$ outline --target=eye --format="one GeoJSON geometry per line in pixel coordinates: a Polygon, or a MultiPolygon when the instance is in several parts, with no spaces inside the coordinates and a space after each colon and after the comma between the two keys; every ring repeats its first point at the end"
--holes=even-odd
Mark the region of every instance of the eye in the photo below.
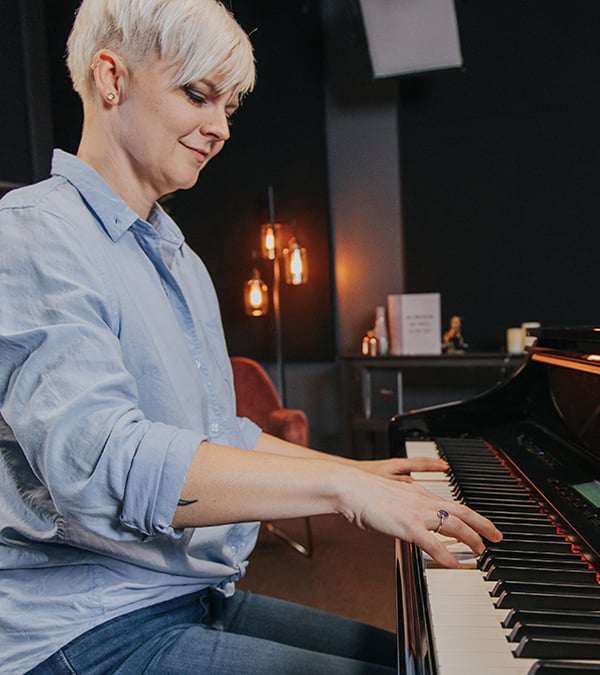
{"type": "Polygon", "coordinates": [[[236,111],[235,109],[231,111],[227,111],[226,114],[227,122],[230,128],[233,124],[233,118],[236,111]]]}
{"type": "Polygon", "coordinates": [[[200,106],[206,104],[207,100],[205,96],[196,90],[190,85],[184,85],[182,88],[186,96],[191,103],[195,105],[200,106]]]}

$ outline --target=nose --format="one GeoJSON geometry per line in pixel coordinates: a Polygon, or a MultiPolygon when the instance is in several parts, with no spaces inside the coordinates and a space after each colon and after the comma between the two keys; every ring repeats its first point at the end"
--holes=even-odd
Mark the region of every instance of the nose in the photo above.
{"type": "Polygon", "coordinates": [[[201,127],[202,135],[210,136],[219,141],[225,141],[229,139],[230,135],[229,121],[224,107],[215,105],[211,110],[201,127]]]}

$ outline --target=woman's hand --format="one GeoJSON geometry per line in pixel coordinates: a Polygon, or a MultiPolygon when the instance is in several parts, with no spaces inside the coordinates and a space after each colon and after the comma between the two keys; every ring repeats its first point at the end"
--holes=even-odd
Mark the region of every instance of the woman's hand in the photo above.
{"type": "MultiPolygon", "coordinates": [[[[465,543],[476,555],[482,554],[485,548],[482,538],[496,542],[502,540],[502,534],[491,521],[462,504],[442,499],[419,485],[401,480],[391,480],[387,477],[359,471],[355,473],[354,485],[349,487],[340,512],[351,522],[364,529],[378,531],[414,543],[443,566],[454,568],[461,567],[458,561],[434,533],[440,524],[438,512],[442,509],[450,515],[444,520],[441,531],[445,536],[454,538],[465,543]]],[[[418,462],[419,470],[430,464],[418,462]]],[[[400,466],[405,466],[409,460],[400,460],[400,466]]],[[[414,460],[410,460],[410,466],[414,467],[414,460]]]]}
{"type": "Polygon", "coordinates": [[[410,473],[414,471],[421,472],[444,472],[449,468],[447,462],[443,460],[423,457],[409,458],[403,458],[396,457],[388,459],[355,461],[355,466],[360,469],[369,473],[397,481],[413,482],[410,473]]]}

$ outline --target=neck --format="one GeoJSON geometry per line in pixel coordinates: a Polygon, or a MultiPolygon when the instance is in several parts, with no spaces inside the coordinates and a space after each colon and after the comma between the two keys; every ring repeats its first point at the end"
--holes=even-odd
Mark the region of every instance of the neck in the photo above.
{"type": "Polygon", "coordinates": [[[159,196],[144,190],[144,186],[137,179],[130,163],[125,156],[117,140],[106,133],[95,133],[93,122],[85,123],[78,150],[77,156],[91,166],[122,199],[143,219],[147,220],[153,205],[159,196]]]}

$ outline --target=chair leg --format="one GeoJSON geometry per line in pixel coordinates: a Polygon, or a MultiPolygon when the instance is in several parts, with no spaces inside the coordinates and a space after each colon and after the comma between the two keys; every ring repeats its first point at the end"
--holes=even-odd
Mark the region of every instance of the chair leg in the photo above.
{"type": "Polygon", "coordinates": [[[312,556],[313,550],[313,541],[311,524],[309,517],[304,517],[306,533],[306,546],[298,542],[291,537],[284,531],[276,526],[273,522],[269,521],[265,522],[267,530],[284,541],[302,555],[308,558],[312,556]]]}

